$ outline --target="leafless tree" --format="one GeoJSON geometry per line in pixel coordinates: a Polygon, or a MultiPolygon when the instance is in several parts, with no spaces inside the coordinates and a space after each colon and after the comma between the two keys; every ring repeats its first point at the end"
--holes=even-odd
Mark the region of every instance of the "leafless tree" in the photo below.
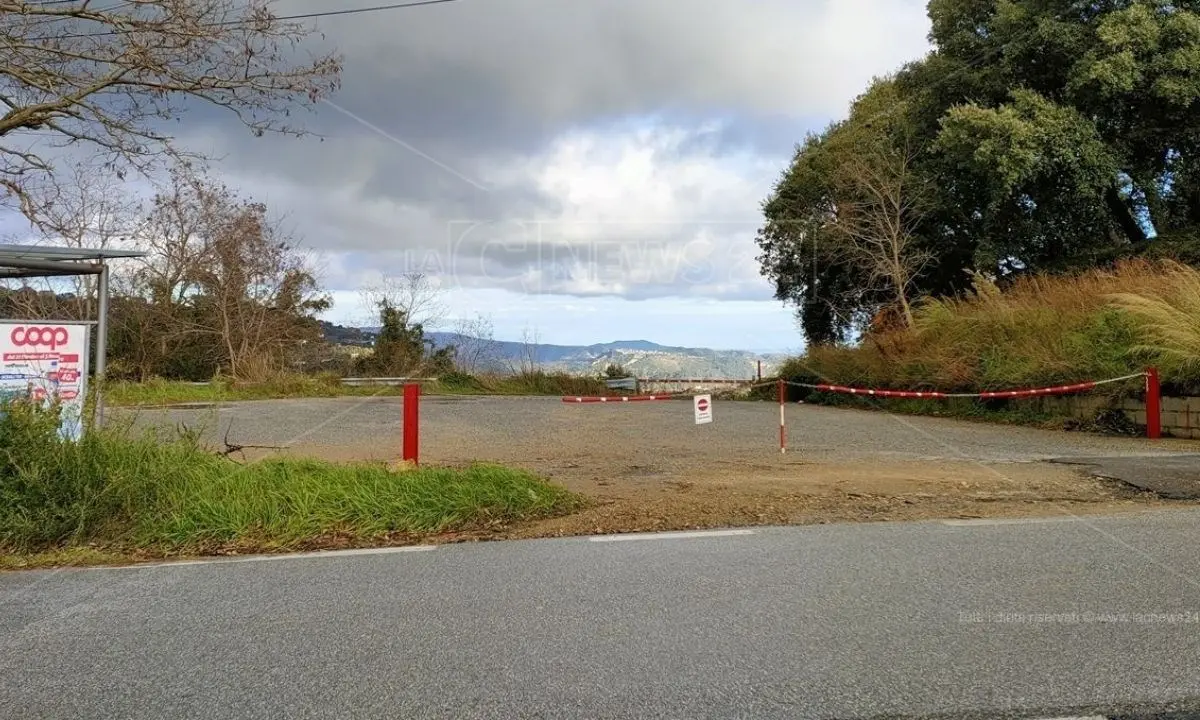
{"type": "Polygon", "coordinates": [[[152,199],[150,212],[139,229],[138,238],[147,255],[142,268],[144,283],[154,302],[163,306],[176,305],[198,289],[198,268],[214,262],[216,237],[236,211],[238,200],[235,194],[223,184],[210,178],[191,163],[183,162],[171,167],[164,184],[152,199]]]}
{"type": "Polygon", "coordinates": [[[516,366],[512,369],[521,376],[529,376],[537,374],[541,368],[539,353],[540,336],[537,330],[526,327],[522,332],[520,354],[516,361],[516,366]]]}
{"type": "Polygon", "coordinates": [[[313,273],[291,239],[283,236],[277,224],[268,221],[265,205],[243,201],[224,218],[212,239],[213,262],[195,270],[200,291],[195,301],[200,304],[202,329],[221,344],[230,374],[238,378],[249,378],[279,371],[284,357],[301,344],[320,339],[312,316],[330,307],[329,298],[319,291],[313,273]]]}
{"type": "Polygon", "coordinates": [[[837,169],[836,179],[838,194],[835,227],[847,240],[846,249],[852,258],[861,263],[869,270],[872,280],[885,286],[893,295],[905,325],[912,326],[913,316],[909,292],[914,281],[932,258],[932,254],[914,246],[914,231],[923,216],[924,188],[913,168],[915,153],[910,143],[897,146],[888,142],[864,142],[853,156],[837,169]]]}
{"type": "MultiPolygon", "coordinates": [[[[134,242],[140,209],[137,199],[126,193],[120,182],[110,174],[99,173],[85,164],[74,167],[59,189],[54,203],[46,207],[40,225],[41,239],[50,244],[82,250],[130,246],[134,242]]],[[[95,311],[97,278],[91,274],[70,278],[72,300],[69,304],[70,316],[77,319],[93,319],[95,311]]],[[[114,277],[119,278],[129,263],[111,262],[114,277]]],[[[48,283],[48,287],[55,287],[56,283],[48,283]]]]}
{"type": "Polygon", "coordinates": [[[411,272],[396,276],[384,277],[381,281],[364,288],[361,292],[364,308],[369,312],[371,317],[377,317],[382,303],[403,312],[409,325],[419,325],[426,331],[438,327],[444,322],[447,312],[443,297],[445,292],[434,278],[419,272],[411,272]]]}
{"type": "Polygon", "coordinates": [[[115,299],[114,330],[132,373],[144,379],[155,368],[170,364],[171,357],[190,357],[193,371],[200,367],[219,368],[243,380],[282,370],[285,356],[295,355],[305,342],[319,340],[314,314],[328,307],[329,299],[320,291],[306,256],[267,214],[266,206],[243,198],[189,164],[173,166],[164,187],[156,194],[136,235],[139,247],[148,253],[136,271],[125,278],[115,299]]]}
{"type": "MultiPolygon", "coordinates": [[[[69,172],[54,204],[48,206],[34,237],[35,241],[57,246],[78,249],[123,247],[129,244],[137,223],[137,201],[125,192],[114,178],[81,164],[69,172]]],[[[95,317],[97,278],[90,275],[68,277],[43,277],[4,282],[5,287],[26,289],[10,296],[10,305],[20,317],[88,320],[95,317]]],[[[123,262],[112,263],[114,275],[127,267],[123,262]]]]}
{"type": "Polygon", "coordinates": [[[6,316],[24,319],[57,319],[63,317],[63,313],[60,309],[61,303],[54,290],[27,281],[19,283],[10,283],[4,288],[2,296],[3,300],[0,309],[6,316]]]}
{"type": "MultiPolygon", "coordinates": [[[[227,187],[208,177],[194,164],[184,161],[172,165],[148,204],[148,212],[139,220],[129,243],[146,253],[145,258],[134,261],[133,268],[114,277],[114,310],[112,317],[115,344],[122,349],[121,357],[130,365],[127,372],[145,381],[173,355],[178,356],[205,326],[188,302],[200,292],[199,269],[214,263],[214,241],[227,217],[235,212],[237,198],[227,187]]],[[[219,355],[210,344],[191,343],[193,348],[203,347],[210,366],[220,365],[219,355]]]]}
{"type": "Polygon", "coordinates": [[[268,0],[127,0],[119,3],[88,0],[0,0],[0,174],[1,202],[15,205],[32,221],[39,224],[64,187],[55,161],[78,147],[93,153],[119,178],[131,169],[147,172],[164,159],[184,155],[170,134],[169,123],[197,100],[229,111],[255,134],[304,132],[288,120],[290,111],[319,101],[337,88],[342,63],[335,53],[309,55],[298,50],[312,28],[279,18],[268,0]]]}
{"type": "Polygon", "coordinates": [[[456,348],[455,365],[462,372],[474,374],[494,366],[498,358],[499,346],[494,337],[494,325],[490,318],[480,315],[470,318],[459,318],[454,322],[452,343],[456,348]]]}

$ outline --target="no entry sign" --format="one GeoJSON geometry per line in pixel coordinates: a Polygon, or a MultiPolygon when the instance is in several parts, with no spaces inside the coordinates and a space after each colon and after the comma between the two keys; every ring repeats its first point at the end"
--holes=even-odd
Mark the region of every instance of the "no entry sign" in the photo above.
{"type": "Polygon", "coordinates": [[[710,395],[699,395],[694,398],[694,406],[695,422],[697,425],[711,423],[713,419],[712,412],[712,401],[710,395]]]}

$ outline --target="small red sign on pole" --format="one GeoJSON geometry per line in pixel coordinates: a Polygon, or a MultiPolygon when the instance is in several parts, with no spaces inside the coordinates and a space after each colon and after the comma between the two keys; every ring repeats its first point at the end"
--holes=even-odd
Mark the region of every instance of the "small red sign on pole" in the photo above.
{"type": "Polygon", "coordinates": [[[420,388],[419,384],[407,384],[404,386],[403,405],[402,444],[402,460],[418,464],[419,459],[419,408],[420,388]]]}

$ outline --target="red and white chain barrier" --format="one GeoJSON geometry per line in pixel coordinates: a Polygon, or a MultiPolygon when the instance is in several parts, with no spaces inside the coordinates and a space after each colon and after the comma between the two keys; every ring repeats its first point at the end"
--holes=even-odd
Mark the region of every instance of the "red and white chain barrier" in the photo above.
{"type": "MultiPolygon", "coordinates": [[[[1064,385],[1022,389],[968,393],[957,393],[937,391],[910,391],[852,387],[825,383],[802,383],[780,379],[775,381],[780,409],[780,452],[786,453],[786,417],[785,410],[786,386],[799,387],[817,391],[878,398],[933,399],[965,398],[972,399],[1004,399],[1038,397],[1073,394],[1093,389],[1100,386],[1144,378],[1146,383],[1147,427],[1147,437],[1154,439],[1161,437],[1160,396],[1159,377],[1156,369],[1150,368],[1145,371],[1107,379],[1064,385]]],[[[757,383],[751,387],[763,387],[773,383],[757,383]]]]}
{"type": "Polygon", "coordinates": [[[984,391],[973,393],[950,393],[938,391],[905,391],[850,387],[831,384],[814,384],[785,381],[787,385],[806,388],[824,392],[891,398],[919,399],[968,398],[987,399],[1016,398],[1071,394],[1092,389],[1102,385],[1116,383],[1147,376],[1146,371],[1114,378],[1066,385],[999,391],[984,391]]]}
{"type": "MultiPolygon", "coordinates": [[[[1147,435],[1151,440],[1161,437],[1160,386],[1157,369],[1150,368],[1145,371],[1107,379],[1064,385],[1022,389],[960,393],[936,391],[910,391],[852,387],[833,384],[792,382],[781,379],[752,384],[747,387],[754,388],[776,385],[780,419],[779,430],[780,452],[786,453],[787,440],[786,429],[786,386],[799,387],[817,391],[880,398],[927,399],[967,398],[972,399],[1006,399],[1066,395],[1090,390],[1100,386],[1141,378],[1145,379],[1147,425],[1147,435]]],[[[607,403],[612,404],[666,400],[690,397],[687,393],[634,396],[562,396],[563,403],[607,403]]]]}

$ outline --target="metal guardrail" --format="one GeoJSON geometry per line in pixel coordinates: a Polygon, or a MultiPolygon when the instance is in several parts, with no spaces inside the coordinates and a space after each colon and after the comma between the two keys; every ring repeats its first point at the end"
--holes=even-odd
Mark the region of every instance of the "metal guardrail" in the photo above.
{"type": "Polygon", "coordinates": [[[637,379],[641,382],[646,383],[677,384],[689,383],[694,384],[706,384],[713,385],[722,384],[738,385],[756,382],[754,378],[746,379],[718,378],[720,379],[704,378],[660,378],[644,377],[637,379]]]}
{"type": "Polygon", "coordinates": [[[376,377],[354,378],[348,377],[340,379],[343,385],[352,386],[365,386],[374,385],[397,386],[412,383],[416,383],[437,382],[437,378],[384,377],[376,377]]]}
{"type": "Polygon", "coordinates": [[[622,390],[637,391],[642,386],[648,386],[652,387],[681,385],[688,386],[723,386],[728,385],[739,386],[754,382],[752,380],[722,378],[724,379],[692,378],[669,378],[630,377],[626,378],[619,378],[605,379],[605,384],[609,390],[622,390]]]}
{"type": "Polygon", "coordinates": [[[636,391],[638,388],[638,378],[628,377],[630,378],[616,378],[606,379],[605,383],[608,389],[619,390],[625,390],[636,391]]]}

